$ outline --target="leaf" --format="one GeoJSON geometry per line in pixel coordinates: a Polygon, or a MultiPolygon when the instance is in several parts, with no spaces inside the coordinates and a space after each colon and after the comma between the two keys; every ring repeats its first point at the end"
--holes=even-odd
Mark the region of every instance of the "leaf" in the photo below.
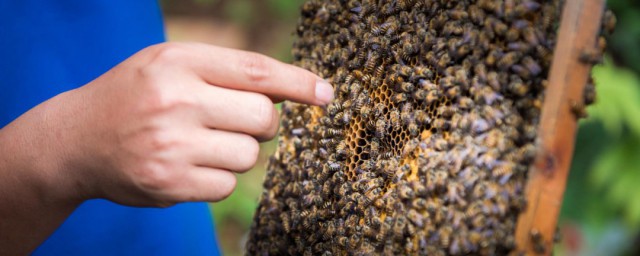
{"type": "Polygon", "coordinates": [[[640,135],[640,104],[640,78],[635,74],[629,70],[615,67],[612,62],[607,59],[604,64],[594,67],[593,71],[593,75],[596,86],[597,95],[598,99],[594,105],[588,108],[588,112],[592,116],[592,120],[600,120],[608,131],[612,134],[618,136],[621,134],[623,127],[627,127],[633,131],[635,135],[640,135]]]}

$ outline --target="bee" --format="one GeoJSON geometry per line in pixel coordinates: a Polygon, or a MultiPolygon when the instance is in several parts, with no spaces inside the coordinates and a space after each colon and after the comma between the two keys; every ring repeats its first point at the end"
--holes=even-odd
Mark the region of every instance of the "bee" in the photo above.
{"type": "Polygon", "coordinates": [[[399,129],[401,124],[401,121],[400,112],[396,109],[392,110],[391,110],[389,114],[389,119],[391,126],[394,129],[399,129]]]}
{"type": "Polygon", "coordinates": [[[348,243],[348,238],[343,236],[341,236],[337,238],[337,244],[344,248],[346,248],[348,243]]]}
{"type": "Polygon", "coordinates": [[[349,150],[349,149],[344,141],[341,141],[336,147],[336,159],[340,161],[346,160],[351,154],[349,150]]]}
{"type": "Polygon", "coordinates": [[[440,94],[437,90],[430,90],[432,91],[428,91],[426,96],[424,100],[426,104],[431,104],[435,102],[440,99],[441,95],[440,94]]]}
{"type": "Polygon", "coordinates": [[[509,91],[514,94],[521,97],[526,96],[529,91],[529,87],[521,81],[512,81],[508,86],[509,91]]]}
{"type": "Polygon", "coordinates": [[[338,141],[334,138],[322,138],[324,139],[320,139],[319,142],[320,146],[324,147],[325,148],[331,147],[331,146],[336,144],[337,142],[338,141]]]}
{"type": "Polygon", "coordinates": [[[528,44],[535,46],[539,45],[540,43],[540,41],[537,34],[536,33],[534,28],[529,26],[526,26],[522,31],[522,36],[528,44]]]}
{"type": "Polygon", "coordinates": [[[533,229],[530,233],[530,238],[533,243],[534,249],[535,252],[539,254],[543,254],[546,252],[546,248],[544,239],[542,235],[537,229],[533,229]]]}
{"type": "Polygon", "coordinates": [[[414,91],[412,95],[413,99],[417,100],[418,101],[422,101],[426,98],[427,94],[427,92],[421,89],[418,89],[414,91]]]}
{"type": "Polygon", "coordinates": [[[603,59],[601,51],[599,49],[591,48],[587,48],[589,49],[585,49],[580,53],[579,58],[579,60],[583,63],[590,65],[594,65],[602,63],[602,59],[603,59]]]}
{"type": "Polygon", "coordinates": [[[369,119],[368,118],[371,113],[371,107],[368,105],[364,105],[360,107],[360,111],[359,112],[361,117],[365,119],[369,119]]]}
{"type": "Polygon", "coordinates": [[[364,65],[364,72],[369,72],[373,71],[375,67],[378,63],[378,56],[374,54],[371,57],[367,59],[364,65]]]}
{"type": "Polygon", "coordinates": [[[404,236],[405,228],[407,224],[407,221],[405,216],[401,215],[399,216],[397,216],[395,221],[393,225],[392,231],[394,236],[398,237],[402,237],[404,236]]]}
{"type": "Polygon", "coordinates": [[[419,109],[415,111],[415,119],[419,125],[426,125],[430,123],[431,121],[431,119],[428,114],[423,110],[419,109]]]}
{"type": "Polygon", "coordinates": [[[413,92],[415,88],[413,84],[411,83],[405,82],[396,86],[396,91],[398,92],[409,93],[413,92]]]}
{"type": "Polygon", "coordinates": [[[586,108],[584,104],[579,102],[575,100],[570,100],[569,104],[571,113],[575,116],[576,119],[584,118],[588,117],[588,115],[586,111],[586,108]]]}
{"type": "Polygon", "coordinates": [[[340,113],[343,115],[339,118],[337,123],[342,126],[349,124],[351,122],[353,114],[352,110],[348,109],[340,113]]]}
{"type": "Polygon", "coordinates": [[[370,149],[369,154],[371,158],[375,158],[379,155],[380,151],[380,142],[378,138],[372,138],[371,142],[370,143],[370,149]]]}
{"type": "Polygon", "coordinates": [[[361,94],[361,95],[357,97],[353,105],[353,111],[360,113],[361,110],[364,105],[368,103],[369,99],[366,95],[367,94],[361,94]]]}
{"type": "Polygon", "coordinates": [[[408,99],[407,94],[403,93],[396,93],[392,99],[393,103],[398,104],[403,102],[407,100],[408,99]]]}
{"type": "Polygon", "coordinates": [[[382,138],[385,136],[387,128],[387,124],[386,120],[382,119],[381,119],[375,122],[375,136],[378,138],[382,138]]]}
{"type": "Polygon", "coordinates": [[[450,224],[449,226],[448,224],[440,228],[439,231],[438,236],[439,234],[439,241],[441,245],[445,248],[449,247],[450,246],[451,238],[453,233],[453,229],[450,224]]]}
{"type": "Polygon", "coordinates": [[[409,186],[405,185],[398,187],[398,196],[402,199],[410,199],[414,197],[413,191],[409,186]]]}
{"type": "Polygon", "coordinates": [[[288,213],[284,212],[280,214],[280,219],[283,228],[286,233],[290,233],[291,229],[290,220],[288,213]]]}
{"type": "Polygon", "coordinates": [[[448,177],[449,176],[447,172],[442,170],[438,170],[433,173],[432,182],[436,187],[445,187],[448,177]]]}
{"type": "Polygon", "coordinates": [[[351,187],[346,183],[342,183],[338,188],[338,193],[336,194],[345,195],[346,195],[350,193],[351,191],[351,187]]]}
{"type": "Polygon", "coordinates": [[[383,77],[381,76],[383,75],[385,70],[384,65],[380,65],[376,67],[374,72],[374,76],[377,78],[383,77]]]}
{"type": "Polygon", "coordinates": [[[438,138],[434,140],[433,144],[433,148],[437,150],[438,151],[446,151],[448,150],[450,146],[447,140],[443,138],[438,138]]]}
{"type": "Polygon", "coordinates": [[[334,116],[339,112],[343,110],[342,104],[341,104],[337,102],[333,102],[332,104],[331,102],[327,108],[327,111],[330,116],[334,116]]]}
{"type": "Polygon", "coordinates": [[[419,136],[418,135],[420,131],[418,126],[415,121],[411,121],[408,125],[407,128],[409,132],[409,134],[413,137],[419,136]]]}
{"type": "Polygon", "coordinates": [[[585,86],[583,93],[583,101],[585,105],[589,105],[595,102],[596,98],[596,93],[595,86],[591,77],[589,79],[586,85],[585,86]]]}
{"type": "Polygon", "coordinates": [[[427,205],[427,201],[423,198],[416,198],[411,201],[411,208],[417,210],[421,210],[426,209],[427,205]]]}
{"type": "Polygon", "coordinates": [[[368,171],[372,170],[375,166],[375,164],[373,160],[366,160],[358,167],[363,171],[368,171]]]}
{"type": "Polygon", "coordinates": [[[439,130],[449,130],[451,126],[450,121],[446,120],[442,118],[436,118],[432,123],[432,127],[439,130]]]}
{"type": "Polygon", "coordinates": [[[606,33],[611,34],[614,32],[615,28],[617,22],[616,17],[611,10],[606,10],[603,15],[602,21],[603,19],[602,25],[606,33]]]}
{"type": "Polygon", "coordinates": [[[540,3],[538,3],[534,1],[527,0],[522,2],[517,6],[515,7],[515,11],[516,15],[520,16],[537,11],[541,6],[540,3]]]}
{"type": "Polygon", "coordinates": [[[342,137],[343,135],[344,134],[342,129],[340,129],[330,128],[326,130],[326,136],[324,137],[342,137]]]}
{"type": "Polygon", "coordinates": [[[535,76],[539,75],[542,71],[542,69],[538,63],[531,57],[529,56],[527,56],[522,59],[522,63],[524,67],[528,70],[531,75],[535,76]]]}
{"type": "Polygon", "coordinates": [[[438,58],[435,66],[439,69],[442,70],[446,68],[452,62],[451,58],[448,53],[445,52],[439,59],[438,58]]]}
{"type": "Polygon", "coordinates": [[[509,52],[505,54],[498,60],[496,64],[499,69],[505,70],[519,61],[522,55],[518,52],[514,51],[513,52],[509,52]]]}
{"type": "Polygon", "coordinates": [[[392,73],[388,75],[385,80],[386,84],[391,85],[399,84],[400,83],[404,82],[404,78],[397,73],[392,73]]]}
{"type": "Polygon", "coordinates": [[[380,188],[374,188],[365,193],[364,200],[364,205],[367,206],[371,205],[373,202],[378,196],[382,191],[382,189],[380,188]]]}
{"type": "Polygon", "coordinates": [[[342,167],[340,163],[336,162],[328,162],[327,166],[329,171],[333,172],[337,172],[337,171],[341,170],[342,167]]]}
{"type": "Polygon", "coordinates": [[[377,118],[381,116],[384,112],[386,108],[386,106],[382,103],[378,103],[374,105],[373,114],[376,119],[377,118]]]}

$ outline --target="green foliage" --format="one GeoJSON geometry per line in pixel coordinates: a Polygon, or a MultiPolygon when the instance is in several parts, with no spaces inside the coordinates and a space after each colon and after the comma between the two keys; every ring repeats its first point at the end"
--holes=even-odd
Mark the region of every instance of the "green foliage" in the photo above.
{"type": "Polygon", "coordinates": [[[597,95],[600,100],[592,107],[588,109],[590,116],[593,116],[592,121],[596,120],[601,121],[609,133],[618,136],[622,134],[623,127],[628,127],[633,134],[640,134],[640,118],[637,117],[640,112],[640,81],[635,73],[631,72],[630,70],[614,67],[611,61],[607,60],[604,65],[594,67],[593,73],[596,84],[603,85],[597,87],[597,95]]]}
{"type": "Polygon", "coordinates": [[[640,91],[640,77],[628,69],[617,67],[608,59],[604,65],[595,67],[593,72],[598,98],[595,104],[588,108],[590,118],[580,123],[572,165],[562,210],[561,223],[578,223],[584,233],[586,241],[584,251],[609,251],[611,255],[617,255],[628,249],[633,236],[637,236],[640,222],[640,186],[636,185],[640,179],[640,157],[636,157],[640,151],[640,91]]]}
{"type": "Polygon", "coordinates": [[[608,7],[616,14],[618,22],[616,26],[616,30],[611,37],[609,41],[609,48],[616,60],[618,62],[622,63],[636,73],[640,72],[640,51],[636,50],[640,43],[640,20],[640,1],[634,0],[611,0],[607,1],[608,7]]]}
{"type": "Polygon", "coordinates": [[[640,80],[638,76],[628,70],[614,67],[609,60],[605,65],[595,68],[593,72],[598,84],[597,93],[602,100],[588,111],[593,117],[590,122],[600,121],[611,138],[609,145],[603,146],[604,150],[595,160],[590,177],[590,182],[603,191],[608,202],[613,207],[622,211],[625,218],[625,222],[636,229],[640,223],[640,195],[640,186],[635,185],[640,179],[640,158],[638,154],[640,146],[640,80]]]}
{"type": "Polygon", "coordinates": [[[303,1],[301,0],[266,0],[270,8],[271,12],[275,14],[275,16],[285,20],[295,20],[298,16],[299,11],[299,7],[303,1]]]}

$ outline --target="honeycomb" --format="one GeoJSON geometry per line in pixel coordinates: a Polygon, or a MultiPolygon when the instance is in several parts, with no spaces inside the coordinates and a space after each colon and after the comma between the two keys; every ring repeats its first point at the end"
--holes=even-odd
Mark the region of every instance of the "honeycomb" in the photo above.
{"type": "MultiPolygon", "coordinates": [[[[536,153],[537,128],[555,40],[561,1],[508,0],[504,1],[375,0],[310,0],[303,4],[293,51],[296,64],[326,78],[335,88],[335,100],[323,108],[287,102],[283,106],[278,148],[269,162],[262,193],[247,244],[247,254],[296,255],[416,255],[505,254],[515,249],[514,232],[517,215],[526,207],[524,192],[528,168],[536,153]]],[[[588,104],[595,99],[591,83],[583,101],[588,104]]],[[[605,46],[601,38],[599,52],[605,46]]]]}

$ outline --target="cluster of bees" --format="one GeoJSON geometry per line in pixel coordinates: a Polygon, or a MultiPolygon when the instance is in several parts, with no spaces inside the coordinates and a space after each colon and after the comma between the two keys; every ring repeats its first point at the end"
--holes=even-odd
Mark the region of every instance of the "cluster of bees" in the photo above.
{"type": "MultiPolygon", "coordinates": [[[[479,0],[310,0],[303,5],[293,52],[296,64],[324,77],[335,86],[335,100],[324,108],[291,103],[284,103],[278,149],[270,160],[259,205],[247,244],[247,254],[298,255],[415,255],[505,254],[515,249],[514,232],[517,215],[526,207],[524,190],[528,169],[536,153],[536,138],[544,92],[551,63],[561,5],[560,1],[507,0],[503,1],[479,0]]],[[[585,104],[593,102],[595,96],[592,85],[585,93],[585,104]]]]}

